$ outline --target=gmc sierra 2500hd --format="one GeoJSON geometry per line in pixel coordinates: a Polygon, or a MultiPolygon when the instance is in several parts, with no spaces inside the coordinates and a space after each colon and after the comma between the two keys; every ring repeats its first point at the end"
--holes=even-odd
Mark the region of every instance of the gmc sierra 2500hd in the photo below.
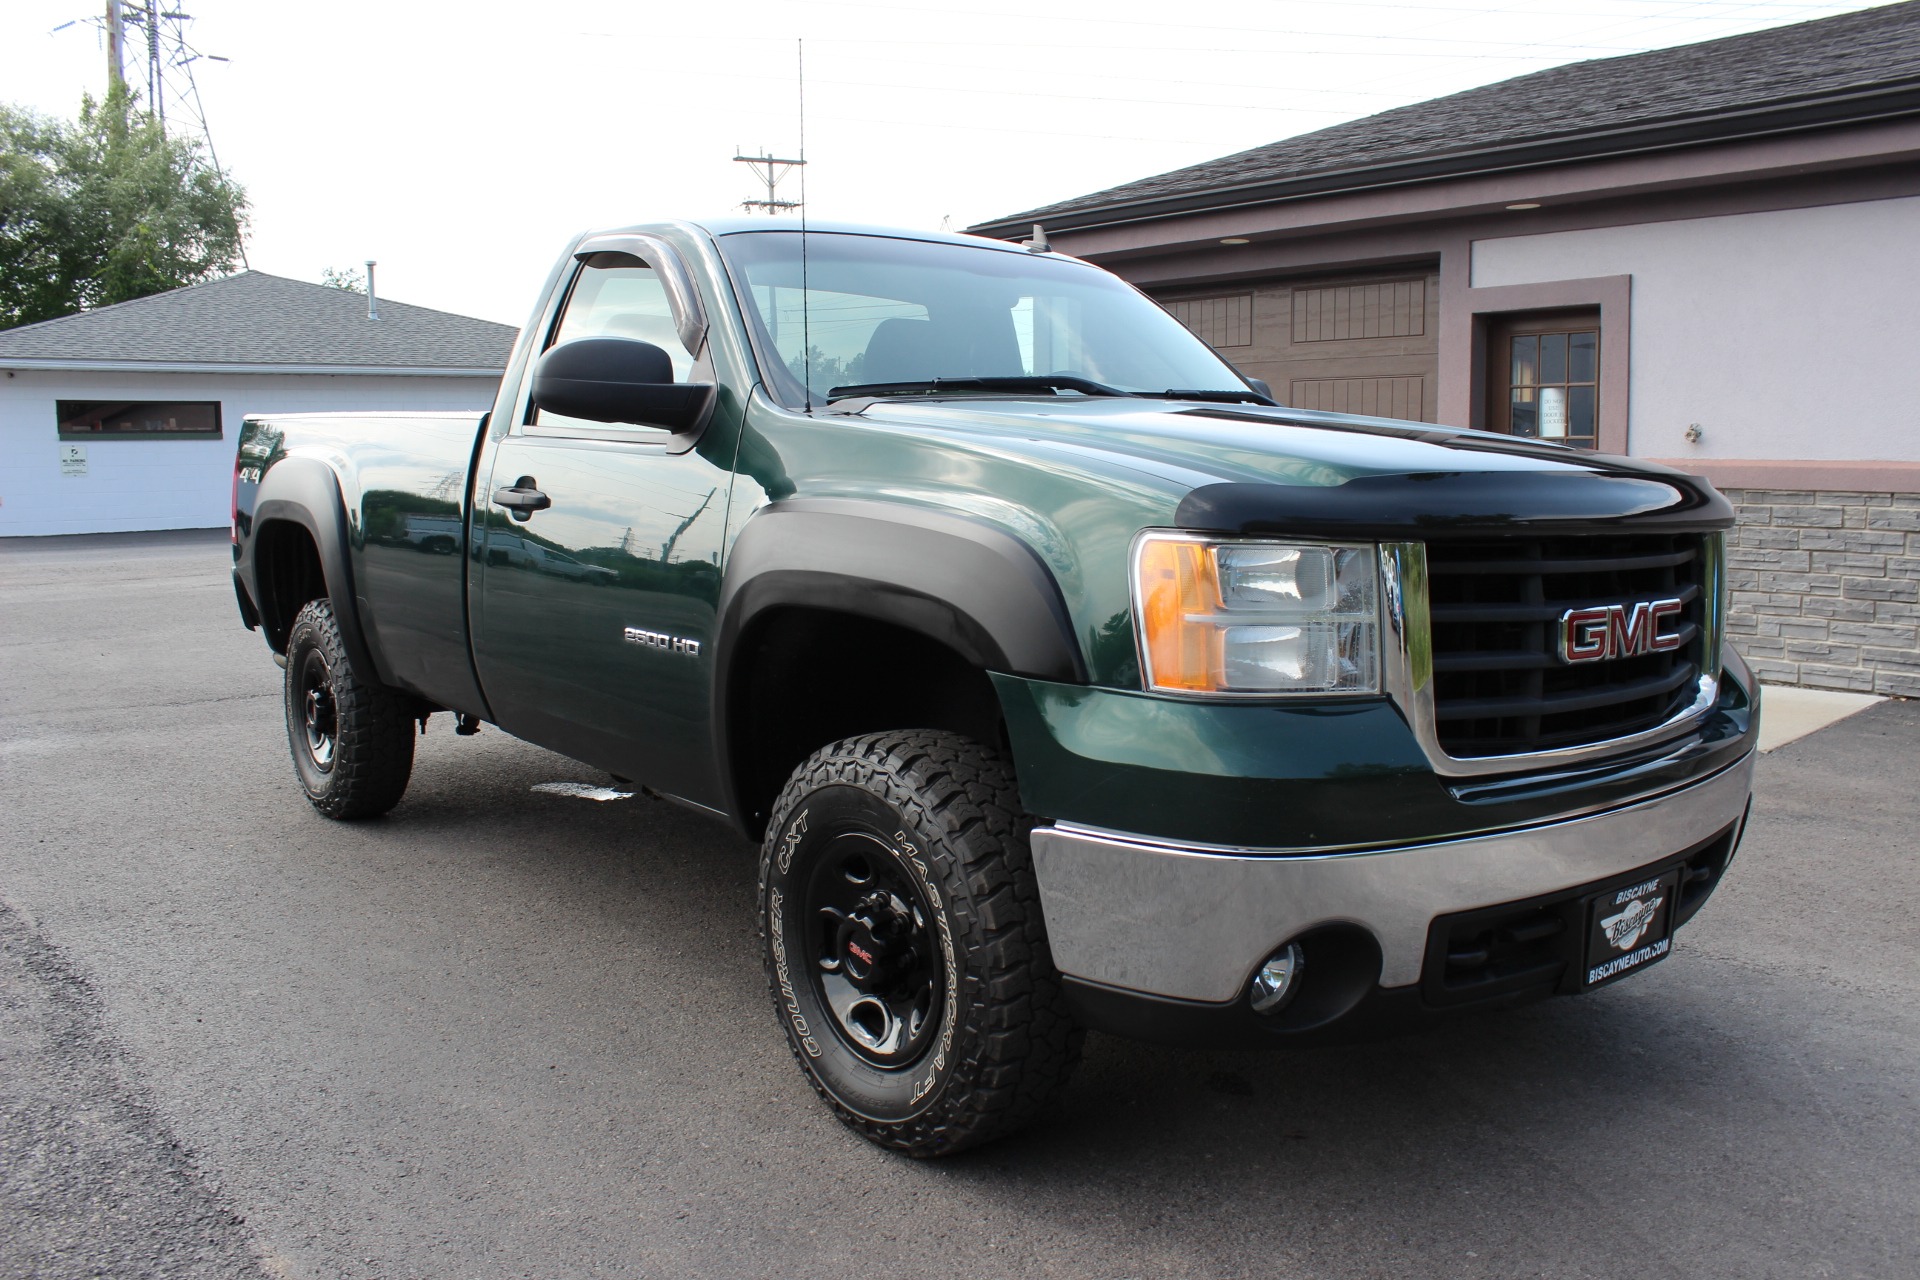
{"type": "Polygon", "coordinates": [[[1046,251],[960,236],[740,221],[651,225],[584,236],[561,257],[487,413],[250,417],[238,442],[233,569],[241,613],[283,664],[292,761],[314,808],[341,820],[390,811],[407,787],[415,723],[444,710],[469,732],[482,721],[710,813],[762,844],[757,901],[772,1003],[798,1062],[838,1115],[873,1142],[936,1156],[1004,1133],[1034,1116],[1069,1076],[1084,1026],[1191,1045],[1283,1045],[1380,1031],[1613,982],[1661,958],[1725,873],[1748,811],[1759,689],[1723,637],[1725,500],[1704,482],[1659,467],[1503,435],[1283,408],[1138,291],[1093,266],[1046,251]]]}

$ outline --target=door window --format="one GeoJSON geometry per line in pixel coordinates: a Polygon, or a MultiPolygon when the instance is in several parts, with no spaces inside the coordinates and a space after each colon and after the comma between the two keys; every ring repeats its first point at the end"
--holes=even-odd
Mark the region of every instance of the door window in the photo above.
{"type": "Polygon", "coordinates": [[[1489,428],[1518,436],[1550,440],[1590,448],[1596,447],[1599,417],[1599,317],[1594,313],[1562,314],[1557,316],[1511,317],[1495,328],[1489,347],[1492,366],[1488,383],[1489,428]]]}
{"type": "MultiPolygon", "coordinates": [[[[631,338],[651,343],[669,354],[675,382],[688,381],[697,359],[681,340],[665,287],[654,269],[636,257],[622,253],[600,253],[582,263],[547,347],[579,338],[605,336],[631,338]]],[[[536,409],[531,420],[536,425],[604,429],[613,424],[586,421],[536,409]]],[[[635,430],[658,431],[662,428],[635,426],[635,430]]]]}

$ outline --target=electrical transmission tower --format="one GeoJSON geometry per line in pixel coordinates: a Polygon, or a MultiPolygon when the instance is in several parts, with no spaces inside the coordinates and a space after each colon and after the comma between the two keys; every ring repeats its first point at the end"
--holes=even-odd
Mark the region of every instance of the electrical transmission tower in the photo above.
{"type": "Polygon", "coordinates": [[[763,210],[771,215],[801,207],[801,202],[782,200],[777,197],[777,185],[794,169],[806,165],[805,159],[781,159],[768,154],[756,156],[736,154],[733,161],[749,165],[757,178],[766,186],[766,198],[743,201],[742,208],[749,210],[763,210]]]}
{"type": "MultiPolygon", "coordinates": [[[[145,107],[165,130],[198,137],[205,145],[212,170],[224,178],[194,74],[195,61],[228,62],[226,57],[201,52],[189,43],[185,34],[193,16],[177,10],[163,9],[159,0],[105,0],[102,17],[72,20],[53,29],[57,32],[77,25],[93,26],[103,34],[107,57],[108,90],[128,91],[128,48],[130,37],[141,46],[136,55],[142,65],[145,107]]],[[[241,248],[242,263],[247,264],[244,243],[241,248]]]]}
{"type": "Polygon", "coordinates": [[[53,29],[57,32],[76,25],[95,26],[105,37],[108,88],[129,89],[128,63],[138,60],[140,80],[135,86],[142,95],[148,111],[165,127],[171,123],[204,140],[215,168],[219,168],[192,66],[201,59],[226,63],[226,58],[201,52],[186,41],[186,29],[193,16],[176,10],[162,8],[159,0],[106,0],[102,17],[67,22],[53,29]]]}

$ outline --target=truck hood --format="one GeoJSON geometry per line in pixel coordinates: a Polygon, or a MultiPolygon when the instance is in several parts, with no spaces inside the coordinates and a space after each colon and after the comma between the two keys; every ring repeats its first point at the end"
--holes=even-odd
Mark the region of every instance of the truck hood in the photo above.
{"type": "Polygon", "coordinates": [[[1538,441],[1406,421],[1275,407],[1111,398],[878,401],[860,413],[870,426],[895,428],[922,437],[951,434],[956,444],[1026,455],[1039,466],[1126,470],[1171,492],[1182,527],[1243,531],[1318,531],[1356,536],[1433,535],[1447,528],[1587,524],[1632,520],[1636,526],[1715,528],[1732,524],[1732,507],[1706,482],[1665,467],[1538,441]]]}

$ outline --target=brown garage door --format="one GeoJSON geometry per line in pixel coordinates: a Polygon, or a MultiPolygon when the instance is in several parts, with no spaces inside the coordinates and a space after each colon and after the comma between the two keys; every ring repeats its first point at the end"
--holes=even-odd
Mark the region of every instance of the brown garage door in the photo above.
{"type": "Polygon", "coordinates": [[[1438,279],[1435,271],[1415,269],[1333,279],[1251,281],[1199,291],[1167,291],[1159,297],[1168,310],[1246,374],[1267,380],[1281,402],[1304,408],[1434,421],[1436,412],[1438,279]]]}

